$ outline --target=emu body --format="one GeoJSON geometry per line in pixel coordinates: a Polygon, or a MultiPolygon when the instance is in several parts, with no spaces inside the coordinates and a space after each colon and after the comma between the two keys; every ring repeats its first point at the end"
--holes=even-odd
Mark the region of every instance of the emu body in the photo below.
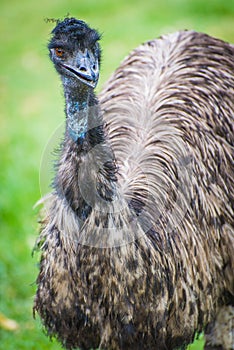
{"type": "MultiPolygon", "coordinates": [[[[67,19],[55,28],[50,45],[52,61],[61,75],[65,91],[67,127],[54,182],[54,189],[48,200],[47,213],[42,223],[38,246],[42,252],[34,308],[40,315],[49,335],[54,336],[68,349],[147,349],[168,350],[191,343],[196,333],[206,329],[208,347],[220,346],[226,350],[233,349],[233,340],[230,335],[233,331],[234,277],[234,224],[233,220],[234,172],[233,166],[234,144],[234,47],[204,34],[189,31],[175,33],[141,45],[127,57],[106,84],[97,101],[93,92],[97,77],[90,75],[92,84],[72,76],[74,67],[64,71],[53,55],[59,43],[62,50],[84,51],[91,48],[93,53],[93,62],[100,62],[100,53],[97,45],[98,35],[81,21],[67,19]],[[225,342],[215,332],[223,311],[228,317],[225,342]],[[83,106],[81,113],[70,109],[72,100],[83,106]],[[75,124],[71,127],[71,118],[75,124]]],[[[64,57],[63,66],[69,65],[64,57]]]]}

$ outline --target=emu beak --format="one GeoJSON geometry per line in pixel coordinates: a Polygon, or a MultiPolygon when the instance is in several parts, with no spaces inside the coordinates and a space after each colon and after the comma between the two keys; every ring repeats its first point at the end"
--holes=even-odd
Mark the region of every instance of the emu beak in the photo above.
{"type": "Polygon", "coordinates": [[[99,66],[98,61],[94,56],[92,52],[87,49],[86,48],[84,52],[78,52],[77,57],[76,55],[75,63],[73,67],[72,66],[63,64],[63,67],[70,71],[72,73],[83,83],[93,88],[95,88],[97,84],[99,77],[99,66]]]}

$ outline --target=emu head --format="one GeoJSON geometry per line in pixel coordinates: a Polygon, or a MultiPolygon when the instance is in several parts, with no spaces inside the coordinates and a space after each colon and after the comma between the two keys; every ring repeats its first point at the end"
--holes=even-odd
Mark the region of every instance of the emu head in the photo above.
{"type": "Polygon", "coordinates": [[[71,85],[82,85],[88,87],[94,88],[98,82],[100,61],[100,47],[98,41],[100,37],[99,33],[95,30],[90,28],[85,22],[72,18],[67,18],[62,21],[59,21],[57,25],[53,30],[51,39],[48,46],[50,53],[50,57],[55,66],[56,69],[63,79],[67,80],[73,84],[71,85]]]}

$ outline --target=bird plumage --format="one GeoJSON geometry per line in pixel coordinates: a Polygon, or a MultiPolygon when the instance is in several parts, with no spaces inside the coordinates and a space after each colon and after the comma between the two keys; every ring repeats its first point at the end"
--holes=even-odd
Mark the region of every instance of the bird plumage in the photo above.
{"type": "MultiPolygon", "coordinates": [[[[233,224],[234,171],[233,166],[234,144],[234,46],[203,34],[190,31],[183,31],[150,41],[136,48],[122,63],[106,84],[99,96],[100,107],[96,99],[91,86],[78,78],[57,67],[64,85],[66,104],[79,100],[79,105],[86,101],[86,105],[73,113],[66,107],[67,123],[67,129],[54,182],[54,189],[48,200],[47,214],[43,221],[38,244],[42,254],[34,310],[39,313],[49,334],[57,337],[66,348],[135,349],[171,349],[191,343],[195,334],[215,320],[222,307],[234,304],[234,262],[233,255],[234,243],[233,224]],[[69,117],[74,121],[84,118],[86,129],[84,135],[76,127],[76,138],[69,130],[69,117]]],[[[93,55],[100,64],[100,49],[96,44],[100,37],[83,22],[72,19],[67,19],[59,25],[60,48],[83,52],[91,46],[89,41],[74,34],[74,27],[82,27],[83,38],[87,35],[96,38],[92,44],[93,55]]],[[[57,39],[53,37],[49,49],[57,48],[57,39]]],[[[232,349],[230,343],[224,349],[232,349]]]]}

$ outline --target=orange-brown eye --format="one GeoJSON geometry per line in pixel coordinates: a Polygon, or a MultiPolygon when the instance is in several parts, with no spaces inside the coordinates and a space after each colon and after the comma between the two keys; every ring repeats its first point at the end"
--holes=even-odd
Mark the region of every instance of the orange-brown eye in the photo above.
{"type": "Polygon", "coordinates": [[[65,52],[63,49],[59,48],[55,48],[55,53],[57,57],[62,58],[64,56],[65,52]]]}

